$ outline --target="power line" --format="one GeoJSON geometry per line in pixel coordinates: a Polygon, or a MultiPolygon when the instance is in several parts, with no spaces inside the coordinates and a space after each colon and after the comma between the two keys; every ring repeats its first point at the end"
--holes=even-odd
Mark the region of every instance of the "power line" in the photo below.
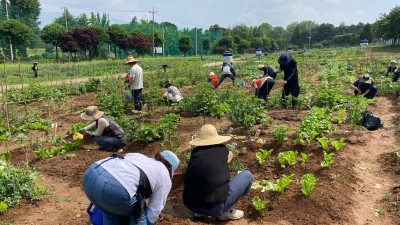
{"type": "Polygon", "coordinates": [[[42,4],[47,5],[59,7],[66,6],[69,8],[85,10],[98,11],[117,12],[147,12],[149,11],[139,10],[135,10],[117,9],[110,9],[98,7],[90,7],[79,5],[67,3],[64,3],[52,0],[41,0],[42,4]]]}

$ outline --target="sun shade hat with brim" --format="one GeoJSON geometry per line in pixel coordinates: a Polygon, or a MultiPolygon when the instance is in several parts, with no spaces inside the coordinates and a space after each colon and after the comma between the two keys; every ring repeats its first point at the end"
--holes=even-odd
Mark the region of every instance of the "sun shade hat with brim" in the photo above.
{"type": "Polygon", "coordinates": [[[190,145],[197,146],[205,146],[212,145],[221,144],[230,140],[232,138],[229,136],[222,136],[218,135],[216,128],[212,125],[208,124],[205,124],[200,130],[198,138],[195,139],[189,142],[190,145]]]}
{"type": "Polygon", "coordinates": [[[391,64],[394,63],[392,64],[397,64],[397,61],[395,60],[391,60],[390,64],[391,64]]]}
{"type": "Polygon", "coordinates": [[[278,63],[282,66],[286,65],[290,63],[292,59],[292,56],[291,55],[286,53],[287,54],[282,54],[278,59],[278,63]]]}
{"type": "Polygon", "coordinates": [[[131,55],[127,57],[127,60],[125,64],[134,63],[135,62],[139,62],[139,60],[135,59],[133,59],[135,58],[131,55]]]}
{"type": "Polygon", "coordinates": [[[258,69],[262,69],[264,66],[265,65],[258,65],[258,69]]]}
{"type": "Polygon", "coordinates": [[[360,79],[361,82],[364,83],[369,83],[367,84],[371,83],[372,79],[371,79],[369,74],[364,74],[360,79]]]}
{"type": "Polygon", "coordinates": [[[85,120],[96,120],[100,118],[104,115],[104,112],[98,110],[97,106],[91,106],[87,107],[85,112],[80,115],[81,118],[85,120]]]}
{"type": "Polygon", "coordinates": [[[173,177],[174,173],[178,166],[180,161],[176,154],[169,150],[165,150],[160,153],[160,154],[171,166],[171,173],[172,177],[171,178],[173,177]]]}
{"type": "Polygon", "coordinates": [[[209,76],[212,76],[216,74],[214,72],[210,72],[209,76]]]}

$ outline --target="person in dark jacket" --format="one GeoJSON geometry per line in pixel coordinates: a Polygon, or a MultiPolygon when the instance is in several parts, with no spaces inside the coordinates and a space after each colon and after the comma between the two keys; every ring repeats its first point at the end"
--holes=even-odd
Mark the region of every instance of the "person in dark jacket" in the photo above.
{"type": "Polygon", "coordinates": [[[96,106],[88,106],[85,112],[80,115],[81,118],[85,120],[93,121],[91,124],[85,127],[78,130],[80,133],[84,133],[84,135],[90,135],[94,136],[94,141],[100,145],[100,150],[115,151],[122,147],[127,143],[125,134],[123,130],[115,121],[104,115],[104,111],[99,111],[96,106]]]}
{"type": "Polygon", "coordinates": [[[397,64],[396,60],[392,60],[389,65],[387,69],[387,71],[384,76],[381,77],[383,78],[387,77],[390,73],[393,73],[392,82],[397,82],[399,80],[400,76],[400,71],[397,65],[397,64]]]}
{"type": "Polygon", "coordinates": [[[233,84],[235,84],[236,71],[235,70],[233,66],[230,62],[223,62],[223,64],[221,68],[221,76],[219,81],[216,87],[214,88],[218,88],[222,82],[223,82],[225,78],[229,78],[231,79],[233,84]]]}
{"type": "Polygon", "coordinates": [[[179,164],[179,159],[174,153],[168,150],[164,150],[151,158],[139,153],[129,153],[123,156],[115,154],[111,157],[100,160],[92,164],[83,175],[82,185],[85,193],[88,198],[103,214],[103,225],[149,225],[153,224],[157,221],[162,210],[166,204],[167,198],[172,186],[172,177],[179,164]],[[148,204],[146,204],[145,199],[149,199],[148,204]]]}
{"type": "Polygon", "coordinates": [[[263,71],[263,75],[265,76],[269,76],[273,78],[275,81],[278,71],[277,69],[270,65],[259,65],[258,68],[258,70],[263,71]]]}
{"type": "Polygon", "coordinates": [[[375,87],[373,79],[371,78],[369,74],[364,74],[357,80],[352,83],[350,87],[354,90],[354,94],[357,95],[361,94],[362,95],[368,99],[373,99],[377,92],[377,88],[375,87]]]}
{"type": "Polygon", "coordinates": [[[252,87],[255,88],[255,97],[257,97],[265,100],[266,101],[267,101],[267,97],[272,89],[275,83],[275,81],[272,77],[268,76],[267,76],[260,79],[254,79],[252,82],[252,87]]]}
{"type": "Polygon", "coordinates": [[[242,171],[232,178],[230,176],[228,164],[233,159],[233,153],[223,144],[231,139],[231,136],[219,136],[216,129],[213,125],[207,124],[200,129],[199,137],[188,143],[191,145],[196,146],[192,151],[185,176],[183,196],[184,205],[194,212],[194,218],[200,218],[206,216],[210,216],[220,220],[239,219],[243,217],[244,213],[243,211],[232,208],[239,198],[247,194],[250,190],[253,180],[253,175],[247,170],[242,171]]]}
{"type": "Polygon", "coordinates": [[[282,94],[282,102],[283,100],[282,107],[286,109],[286,98],[290,95],[292,95],[292,107],[295,107],[297,103],[297,98],[299,94],[299,82],[298,77],[297,62],[292,58],[291,54],[285,53],[287,54],[283,54],[278,58],[278,62],[280,65],[280,71],[284,71],[284,84],[282,94]]]}

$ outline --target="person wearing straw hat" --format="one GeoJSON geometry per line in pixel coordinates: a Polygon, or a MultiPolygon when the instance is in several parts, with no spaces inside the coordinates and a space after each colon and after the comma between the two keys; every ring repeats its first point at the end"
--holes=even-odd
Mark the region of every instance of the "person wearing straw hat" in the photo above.
{"type": "Polygon", "coordinates": [[[275,81],[278,71],[277,69],[270,65],[259,65],[258,68],[258,70],[263,71],[263,75],[265,76],[269,76],[273,78],[275,81]]]}
{"type": "Polygon", "coordinates": [[[216,128],[212,125],[206,124],[200,130],[198,137],[188,143],[196,147],[192,151],[185,175],[183,197],[184,205],[193,212],[195,218],[200,218],[206,216],[210,216],[222,221],[232,219],[239,219],[243,217],[244,213],[243,211],[232,208],[239,198],[247,194],[250,190],[253,180],[253,176],[250,171],[246,170],[240,172],[235,176],[230,178],[228,163],[233,159],[233,153],[223,144],[231,139],[231,137],[218,135],[216,128]]]}
{"type": "Polygon", "coordinates": [[[139,153],[129,153],[125,155],[120,155],[114,154],[110,157],[98,161],[91,165],[86,171],[83,176],[82,182],[83,190],[90,201],[103,212],[103,225],[150,225],[154,223],[158,220],[160,214],[166,203],[167,198],[172,186],[172,179],[180,161],[175,153],[168,150],[164,150],[151,158],[139,153]],[[150,199],[147,206],[145,199],[150,199]]]}
{"type": "Polygon", "coordinates": [[[273,77],[267,75],[267,76],[260,79],[256,79],[252,80],[252,86],[255,90],[255,97],[263,99],[266,101],[267,101],[267,97],[272,89],[275,83],[275,81],[273,77]]]}
{"type": "Polygon", "coordinates": [[[142,107],[141,99],[140,97],[143,87],[143,72],[142,68],[138,65],[139,60],[135,59],[132,55],[129,55],[125,64],[129,64],[130,68],[129,72],[130,76],[128,84],[128,88],[132,89],[132,93],[134,104],[135,110],[137,111],[141,111],[142,107]]]}
{"type": "Polygon", "coordinates": [[[284,84],[282,94],[282,107],[286,109],[286,99],[289,95],[293,95],[292,102],[292,107],[295,107],[297,103],[297,98],[299,94],[299,89],[300,91],[299,84],[298,75],[297,62],[293,59],[291,54],[285,53],[287,54],[283,54],[278,58],[278,62],[280,66],[280,71],[284,71],[284,84]]]}
{"type": "Polygon", "coordinates": [[[183,98],[181,93],[177,87],[171,85],[170,81],[166,80],[168,81],[165,81],[164,87],[168,89],[166,90],[168,91],[164,92],[163,97],[167,99],[168,103],[168,105],[171,105],[172,103],[176,103],[181,101],[183,98]]]}
{"type": "Polygon", "coordinates": [[[392,82],[397,82],[399,79],[400,75],[400,71],[397,65],[397,61],[396,60],[392,60],[389,65],[387,69],[387,70],[386,74],[381,77],[383,78],[387,77],[390,73],[393,73],[394,74],[392,78],[392,82]]]}
{"type": "Polygon", "coordinates": [[[207,83],[211,84],[214,88],[217,87],[218,83],[218,79],[217,75],[213,72],[210,72],[207,80],[207,83]]]}
{"type": "Polygon", "coordinates": [[[94,136],[94,141],[100,145],[100,150],[115,151],[124,146],[127,142],[125,134],[123,130],[116,122],[105,115],[103,111],[98,110],[97,106],[89,106],[80,116],[83,120],[93,121],[92,123],[85,127],[78,130],[80,133],[84,133],[85,135],[89,135],[94,136]]]}
{"type": "Polygon", "coordinates": [[[369,74],[364,74],[358,79],[352,83],[350,87],[354,90],[354,94],[357,95],[361,94],[362,95],[368,99],[373,99],[377,92],[377,88],[375,87],[373,79],[371,78],[369,74]]]}

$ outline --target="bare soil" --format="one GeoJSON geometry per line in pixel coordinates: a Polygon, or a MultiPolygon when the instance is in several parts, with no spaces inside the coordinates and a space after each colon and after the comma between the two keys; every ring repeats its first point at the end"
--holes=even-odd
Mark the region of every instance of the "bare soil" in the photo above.
{"type": "MultiPolygon", "coordinates": [[[[245,217],[239,221],[217,222],[211,218],[200,220],[194,220],[190,211],[185,208],[182,201],[183,177],[174,178],[173,186],[159,224],[279,224],[283,225],[296,224],[308,225],[313,224],[400,224],[398,201],[400,193],[399,172],[400,160],[393,152],[400,148],[396,140],[397,127],[393,122],[398,110],[396,100],[382,96],[376,98],[376,104],[372,104],[369,109],[381,118],[384,123],[384,128],[374,131],[369,131],[361,127],[355,129],[343,125],[338,127],[338,133],[329,135],[336,138],[346,137],[346,146],[339,152],[335,153],[335,163],[330,169],[322,169],[319,164],[322,159],[322,149],[314,144],[308,147],[293,144],[296,128],[308,111],[286,110],[272,110],[268,113],[274,120],[272,125],[266,128],[260,127],[263,131],[259,136],[267,142],[262,144],[246,139],[232,139],[229,143],[236,142],[239,149],[246,147],[247,151],[240,154],[237,159],[252,172],[256,180],[265,179],[273,180],[285,174],[295,174],[294,182],[283,193],[252,191],[234,206],[245,211],[245,217]],[[280,151],[294,150],[314,154],[304,168],[299,164],[281,169],[276,156],[280,151]],[[282,145],[275,144],[272,135],[272,128],[285,123],[291,128],[290,140],[282,145]],[[316,187],[309,197],[305,197],[301,192],[301,176],[306,173],[312,173],[319,179],[316,187]],[[273,156],[261,167],[255,159],[255,153],[259,148],[274,149],[273,156]],[[255,211],[251,204],[251,199],[257,195],[270,202],[267,210],[261,214],[255,211]]],[[[36,159],[34,147],[21,147],[16,144],[10,145],[11,155],[11,162],[17,166],[22,166],[27,163],[41,174],[37,182],[49,191],[40,201],[25,201],[7,211],[4,215],[0,215],[0,224],[39,224],[44,225],[63,224],[67,225],[90,224],[86,210],[89,202],[81,188],[82,175],[92,163],[109,155],[109,153],[97,150],[97,145],[89,139],[82,148],[73,152],[77,157],[67,159],[62,155],[43,160],[36,159]]],[[[51,116],[54,121],[62,122],[62,126],[57,129],[60,134],[66,134],[71,125],[82,120],[79,117],[80,110],[95,103],[95,93],[71,97],[64,106],[54,107],[51,116]]],[[[224,118],[220,119],[209,117],[189,117],[183,115],[179,123],[180,153],[190,151],[189,140],[204,123],[211,123],[221,131],[226,131],[231,123],[224,118]]],[[[147,144],[136,141],[130,143],[124,148],[125,152],[139,152],[151,156],[161,149],[159,141],[147,144]]],[[[153,120],[160,117],[158,112],[138,119],[153,120]]],[[[247,132],[242,129],[235,128],[232,134],[246,136],[247,132]]],[[[33,132],[29,135],[44,137],[42,132],[33,132]]],[[[162,111],[178,112],[171,108],[167,108],[162,111]]],[[[33,109],[45,103],[35,103],[33,109]]],[[[47,114],[46,109],[41,114],[47,114]]]]}

